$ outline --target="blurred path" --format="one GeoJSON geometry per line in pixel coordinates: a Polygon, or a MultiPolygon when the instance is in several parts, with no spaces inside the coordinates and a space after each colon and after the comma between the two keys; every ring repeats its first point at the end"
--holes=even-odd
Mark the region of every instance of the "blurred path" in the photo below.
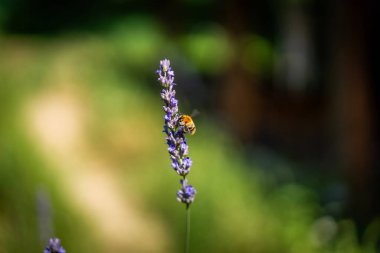
{"type": "Polygon", "coordinates": [[[104,248],[104,252],[167,252],[167,240],[163,225],[158,219],[147,213],[138,201],[138,194],[124,185],[119,171],[94,150],[85,138],[88,131],[90,109],[86,103],[87,97],[75,77],[75,65],[69,55],[64,54],[57,57],[55,64],[46,79],[47,84],[49,88],[34,98],[26,107],[27,126],[33,138],[39,145],[52,164],[54,169],[58,168],[57,173],[67,191],[67,199],[72,199],[77,209],[96,226],[96,233],[104,248]]]}

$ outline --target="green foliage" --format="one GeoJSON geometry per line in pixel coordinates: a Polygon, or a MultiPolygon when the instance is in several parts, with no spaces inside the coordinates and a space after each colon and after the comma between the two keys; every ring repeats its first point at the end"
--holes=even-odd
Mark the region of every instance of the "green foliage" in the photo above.
{"type": "Polygon", "coordinates": [[[246,40],[244,44],[244,53],[243,57],[242,62],[245,68],[251,72],[258,74],[260,76],[268,77],[272,74],[272,70],[274,63],[274,51],[273,47],[270,42],[266,39],[260,36],[256,35],[250,35],[252,36],[247,36],[246,40]]]}
{"type": "Polygon", "coordinates": [[[180,44],[182,45],[183,51],[186,55],[197,67],[202,72],[214,74],[222,71],[227,65],[230,58],[230,54],[232,53],[232,49],[225,31],[216,25],[205,24],[201,24],[194,31],[183,37],[180,44]]]}

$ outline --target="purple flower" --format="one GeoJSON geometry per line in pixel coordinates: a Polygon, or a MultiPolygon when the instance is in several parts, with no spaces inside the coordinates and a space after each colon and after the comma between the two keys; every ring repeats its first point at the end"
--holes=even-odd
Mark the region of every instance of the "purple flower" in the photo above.
{"type": "MultiPolygon", "coordinates": [[[[176,93],[174,89],[175,84],[174,81],[174,72],[171,68],[169,59],[160,60],[160,67],[156,72],[158,75],[158,80],[163,88],[161,91],[161,98],[164,102],[163,111],[165,112],[164,119],[164,128],[163,132],[167,135],[166,140],[168,147],[168,152],[172,162],[171,165],[178,175],[182,176],[185,181],[180,183],[187,182],[186,176],[189,174],[192,164],[192,160],[188,157],[189,149],[183,129],[179,124],[180,115],[178,105],[178,101],[175,97],[176,93]]],[[[194,200],[195,191],[193,187],[189,186],[186,194],[181,194],[184,196],[192,190],[191,197],[186,197],[187,201],[180,201],[188,205],[194,200]]],[[[181,192],[186,188],[182,188],[179,192],[181,192]]]]}
{"type": "Polygon", "coordinates": [[[66,253],[65,249],[61,246],[60,240],[57,238],[51,238],[49,241],[49,245],[45,248],[44,253],[66,253]]]}
{"type": "Polygon", "coordinates": [[[172,82],[174,82],[174,71],[172,71],[170,65],[170,61],[167,59],[163,59],[165,60],[160,61],[160,69],[155,73],[159,74],[159,76],[158,80],[161,82],[162,86],[167,87],[174,85],[176,85],[172,82]]]}
{"type": "Polygon", "coordinates": [[[190,158],[188,157],[186,157],[183,161],[183,169],[186,170],[190,170],[190,168],[192,164],[192,162],[190,158]]]}
{"type": "Polygon", "coordinates": [[[194,201],[196,192],[196,190],[192,187],[193,186],[188,184],[187,179],[182,179],[180,180],[182,187],[182,189],[178,190],[177,195],[177,200],[180,202],[184,203],[188,206],[189,205],[194,201]]]}
{"type": "Polygon", "coordinates": [[[181,143],[180,145],[180,149],[179,149],[181,154],[183,155],[187,155],[188,153],[188,145],[185,144],[187,143],[181,143]]]}
{"type": "MultiPolygon", "coordinates": [[[[162,70],[165,72],[171,70],[170,65],[170,60],[166,59],[165,59],[161,61],[160,60],[160,65],[162,70]]],[[[174,73],[173,74],[174,76],[174,73]]]]}

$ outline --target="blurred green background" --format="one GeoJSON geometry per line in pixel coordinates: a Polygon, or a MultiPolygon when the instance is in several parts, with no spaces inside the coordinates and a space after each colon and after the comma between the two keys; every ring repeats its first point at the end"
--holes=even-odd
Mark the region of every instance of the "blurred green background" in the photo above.
{"type": "Polygon", "coordinates": [[[67,252],[179,252],[183,250],[185,226],[185,207],[174,200],[180,179],[171,168],[163,133],[163,112],[155,72],[161,59],[169,58],[175,71],[180,110],[189,114],[195,109],[201,113],[194,118],[198,132],[188,139],[193,166],[189,178],[199,193],[192,207],[191,252],[309,253],[316,252],[379,252],[380,221],[379,121],[379,73],[375,71],[378,55],[374,2],[296,0],[278,1],[199,1],[65,0],[0,0],[0,252],[42,252],[50,236],[59,236],[67,252]]]}

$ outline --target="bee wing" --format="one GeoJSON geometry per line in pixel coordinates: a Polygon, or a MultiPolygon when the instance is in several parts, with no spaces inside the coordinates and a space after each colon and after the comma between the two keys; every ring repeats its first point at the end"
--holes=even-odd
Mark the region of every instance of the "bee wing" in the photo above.
{"type": "Polygon", "coordinates": [[[189,115],[193,118],[194,117],[197,117],[200,113],[200,111],[196,109],[193,109],[191,114],[189,115]]]}

